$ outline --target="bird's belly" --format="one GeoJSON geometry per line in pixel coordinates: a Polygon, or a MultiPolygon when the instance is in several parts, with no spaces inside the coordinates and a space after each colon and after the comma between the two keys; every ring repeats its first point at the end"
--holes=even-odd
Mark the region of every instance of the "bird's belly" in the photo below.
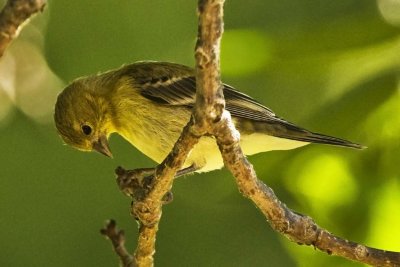
{"type": "Polygon", "coordinates": [[[124,126],[117,129],[117,132],[144,154],[156,162],[160,164],[172,149],[182,130],[189,119],[190,115],[190,111],[185,108],[178,108],[174,109],[156,106],[152,106],[148,103],[150,106],[146,108],[136,106],[137,112],[134,117],[131,113],[119,111],[125,116],[120,118],[119,125],[124,126]],[[147,112],[143,111],[147,109],[158,109],[156,114],[163,114],[158,117],[146,116],[147,112]]]}
{"type": "MultiPolygon", "coordinates": [[[[241,147],[245,155],[251,155],[263,152],[275,150],[288,150],[307,145],[309,143],[277,137],[259,133],[254,133],[249,135],[242,135],[240,142],[241,147]]],[[[197,172],[207,172],[213,170],[223,168],[223,160],[218,147],[214,138],[208,137],[202,137],[197,145],[194,147],[185,164],[187,167],[193,164],[200,168],[197,172]]]]}
{"type": "MultiPolygon", "coordinates": [[[[139,150],[143,153],[158,163],[162,162],[172,149],[174,144],[180,135],[180,130],[172,131],[167,131],[161,128],[154,129],[144,127],[140,130],[137,128],[127,132],[120,132],[120,134],[139,150]]],[[[197,172],[207,172],[213,170],[223,168],[223,160],[218,147],[214,138],[207,136],[203,136],[193,148],[184,164],[183,168],[188,167],[193,165],[198,168],[197,172]]],[[[309,143],[299,141],[276,137],[260,133],[255,133],[251,134],[243,134],[240,141],[243,152],[247,155],[252,155],[257,153],[275,150],[288,150],[306,145],[309,143]]]]}
{"type": "MultiPolygon", "coordinates": [[[[151,132],[147,131],[139,136],[138,135],[139,133],[136,128],[136,132],[131,131],[127,133],[120,132],[120,134],[141,152],[156,162],[161,163],[172,149],[175,142],[179,137],[180,133],[170,132],[167,139],[162,131],[156,134],[152,130],[151,132]]],[[[203,136],[189,154],[184,164],[183,168],[189,167],[193,165],[198,168],[198,172],[205,172],[222,168],[223,166],[223,161],[214,138],[203,136]]]]}
{"type": "Polygon", "coordinates": [[[199,141],[194,147],[188,157],[185,163],[184,167],[188,167],[193,165],[198,168],[197,172],[207,172],[212,170],[219,169],[223,167],[223,160],[218,147],[214,138],[206,136],[203,136],[199,141]]]}
{"type": "MultiPolygon", "coordinates": [[[[173,143],[165,139],[162,134],[154,134],[148,133],[150,134],[144,134],[138,137],[137,134],[120,134],[141,152],[156,162],[160,164],[172,149],[173,143]]],[[[175,137],[174,140],[177,140],[178,136],[175,137]]],[[[172,136],[168,138],[173,138],[172,136]]]]}

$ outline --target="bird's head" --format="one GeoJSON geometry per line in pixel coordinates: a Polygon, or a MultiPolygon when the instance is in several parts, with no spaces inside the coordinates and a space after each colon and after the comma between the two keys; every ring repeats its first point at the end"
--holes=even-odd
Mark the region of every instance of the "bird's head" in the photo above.
{"type": "Polygon", "coordinates": [[[108,141],[108,137],[111,133],[113,128],[111,123],[107,99],[101,96],[95,94],[91,87],[90,79],[85,78],[75,81],[64,89],[62,93],[58,96],[56,104],[54,117],[57,130],[64,142],[69,145],[83,151],[95,151],[112,158],[112,154],[109,148],[108,141]]]}

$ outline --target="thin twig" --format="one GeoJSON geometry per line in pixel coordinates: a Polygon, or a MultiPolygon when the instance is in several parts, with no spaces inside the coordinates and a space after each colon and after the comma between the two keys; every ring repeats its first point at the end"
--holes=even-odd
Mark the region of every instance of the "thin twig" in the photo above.
{"type": "Polygon", "coordinates": [[[104,228],[100,230],[101,234],[109,238],[117,255],[118,255],[121,262],[122,266],[127,267],[134,267],[135,265],[132,257],[128,252],[125,247],[125,236],[123,231],[118,229],[114,220],[109,220],[106,224],[104,228]]]}
{"type": "Polygon", "coordinates": [[[12,40],[17,37],[25,21],[32,16],[38,12],[43,10],[46,4],[46,0],[8,0],[0,14],[0,57],[2,56],[5,50],[12,40]]]}

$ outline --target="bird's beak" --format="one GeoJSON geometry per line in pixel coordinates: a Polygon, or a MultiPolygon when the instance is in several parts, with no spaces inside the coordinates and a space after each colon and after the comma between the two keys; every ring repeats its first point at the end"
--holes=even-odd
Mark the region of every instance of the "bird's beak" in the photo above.
{"type": "Polygon", "coordinates": [[[93,141],[93,149],[102,154],[111,158],[113,158],[113,156],[110,150],[107,138],[105,135],[101,135],[94,143],[93,141]]]}

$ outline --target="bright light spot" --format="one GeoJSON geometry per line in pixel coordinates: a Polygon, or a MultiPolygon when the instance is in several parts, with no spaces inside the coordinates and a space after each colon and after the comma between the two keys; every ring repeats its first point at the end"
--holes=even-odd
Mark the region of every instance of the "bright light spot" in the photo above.
{"type": "Polygon", "coordinates": [[[23,112],[38,121],[46,122],[52,119],[53,109],[58,92],[63,86],[59,79],[52,73],[38,48],[28,43],[22,43],[15,47],[14,51],[19,54],[25,53],[25,57],[19,57],[17,63],[18,76],[17,77],[17,91],[18,97],[16,102],[23,112]]]}
{"type": "Polygon", "coordinates": [[[267,37],[264,32],[247,29],[242,29],[240,30],[228,30],[224,33],[221,46],[221,68],[224,75],[230,75],[234,76],[243,75],[248,75],[257,71],[258,71],[267,65],[270,59],[271,55],[272,40],[267,37]]]}
{"type": "Polygon", "coordinates": [[[382,16],[388,23],[393,25],[396,26],[400,26],[400,0],[378,0],[377,2],[379,10],[382,16]]]}
{"type": "Polygon", "coordinates": [[[374,139],[374,141],[391,146],[393,145],[393,143],[399,142],[400,130],[400,91],[396,91],[394,95],[388,99],[369,117],[365,127],[367,132],[372,133],[375,133],[369,137],[374,139]]]}
{"type": "Polygon", "coordinates": [[[371,221],[370,232],[368,240],[368,244],[375,247],[380,247],[389,250],[400,251],[400,214],[399,210],[400,196],[400,177],[394,177],[382,187],[374,198],[375,199],[372,203],[371,221]]]}
{"type": "Polygon", "coordinates": [[[2,124],[6,124],[6,120],[7,116],[12,109],[13,105],[12,101],[10,99],[6,93],[2,90],[0,88],[0,126],[2,126],[2,124]]]}
{"type": "Polygon", "coordinates": [[[324,154],[322,155],[309,153],[301,156],[290,168],[288,182],[291,190],[301,195],[302,199],[304,196],[308,201],[310,206],[318,210],[324,210],[329,211],[331,208],[351,202],[357,197],[357,187],[346,162],[341,158],[333,154],[324,154]]]}
{"type": "Polygon", "coordinates": [[[360,48],[350,49],[346,51],[335,54],[334,61],[330,66],[329,76],[325,88],[325,100],[331,100],[338,99],[345,94],[345,93],[366,82],[382,75],[390,70],[398,69],[400,62],[400,38],[396,37],[373,45],[360,48]]]}
{"type": "Polygon", "coordinates": [[[11,99],[15,100],[15,87],[16,65],[14,57],[12,54],[11,54],[6,50],[5,54],[3,56],[0,61],[0,90],[3,90],[6,95],[11,99]]]}
{"type": "Polygon", "coordinates": [[[33,43],[20,40],[8,48],[6,55],[0,63],[0,106],[0,120],[4,119],[12,106],[16,106],[28,116],[40,122],[48,122],[52,120],[53,109],[57,94],[63,86],[62,82],[51,72],[38,46],[33,43]]]}
{"type": "Polygon", "coordinates": [[[16,70],[14,57],[6,50],[5,54],[3,56],[0,61],[0,123],[4,123],[5,119],[11,110],[13,105],[11,100],[15,100],[15,80],[16,70]]]}

